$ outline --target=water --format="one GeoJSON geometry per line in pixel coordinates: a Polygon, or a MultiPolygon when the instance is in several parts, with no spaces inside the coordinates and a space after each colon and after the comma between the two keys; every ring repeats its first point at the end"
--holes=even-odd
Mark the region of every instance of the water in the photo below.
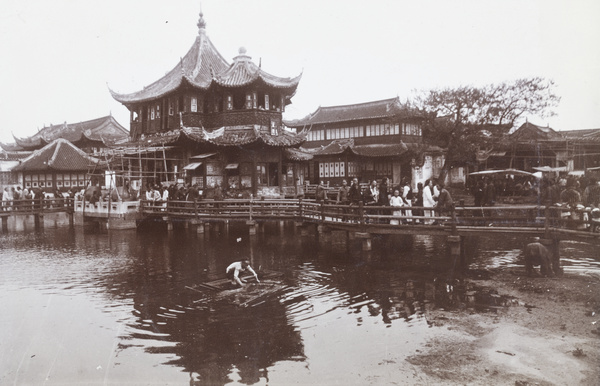
{"type": "MultiPolygon", "coordinates": [[[[301,237],[299,230],[287,224],[266,224],[264,232],[249,238],[245,225],[224,227],[199,236],[192,229],[125,231],[96,234],[65,228],[0,235],[0,325],[0,384],[307,384],[380,384],[399,379],[398,364],[421,348],[437,331],[428,322],[423,311],[436,308],[453,309],[467,303],[466,293],[475,290],[484,295],[487,289],[478,288],[457,273],[447,255],[443,237],[392,237],[375,239],[372,253],[362,253],[358,242],[345,247],[335,240],[324,243],[313,237],[301,237]],[[234,290],[219,294],[187,290],[200,282],[221,279],[228,263],[249,256],[255,269],[283,272],[277,291],[245,307],[239,306],[242,293],[234,290]]],[[[465,244],[474,272],[523,267],[521,248],[530,240],[516,237],[499,239],[471,239],[465,244]]],[[[561,251],[566,272],[581,273],[591,271],[600,273],[600,263],[591,245],[565,242],[561,251]]],[[[482,306],[476,310],[491,313],[482,306]]]]}

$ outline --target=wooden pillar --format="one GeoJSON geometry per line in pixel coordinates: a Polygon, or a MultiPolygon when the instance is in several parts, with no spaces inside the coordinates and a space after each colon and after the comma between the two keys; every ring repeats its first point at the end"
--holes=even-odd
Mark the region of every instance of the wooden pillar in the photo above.
{"type": "Polygon", "coordinates": [[[301,236],[304,237],[309,235],[309,230],[308,225],[304,224],[301,228],[301,236]]]}
{"type": "Polygon", "coordinates": [[[251,177],[252,181],[252,188],[251,188],[253,196],[255,197],[257,196],[258,186],[257,172],[256,171],[257,167],[257,163],[255,157],[252,157],[252,173],[251,177]]]}
{"type": "Polygon", "coordinates": [[[34,219],[35,229],[39,229],[43,228],[44,221],[43,218],[44,218],[43,214],[39,213],[35,215],[34,214],[34,219]]]}
{"type": "Polygon", "coordinates": [[[456,258],[460,259],[461,253],[461,236],[451,235],[447,237],[447,242],[450,249],[450,254],[452,258],[456,258]]]}
{"type": "Polygon", "coordinates": [[[8,216],[3,216],[2,219],[2,231],[3,233],[7,233],[8,231],[8,216]]]}
{"type": "Polygon", "coordinates": [[[319,243],[328,244],[332,243],[331,242],[331,229],[325,225],[319,224],[317,227],[318,236],[319,240],[318,238],[319,243]]]}
{"type": "Polygon", "coordinates": [[[249,227],[249,235],[256,235],[258,230],[258,224],[253,220],[249,220],[245,222],[249,227]]]}
{"type": "Polygon", "coordinates": [[[278,168],[278,181],[279,185],[280,197],[283,198],[284,196],[283,172],[282,168],[283,164],[282,161],[283,153],[283,149],[282,147],[279,151],[278,168]]]}
{"type": "Polygon", "coordinates": [[[362,250],[365,251],[371,251],[372,249],[372,237],[370,233],[362,232],[355,232],[355,237],[361,239],[362,239],[362,250]]]}

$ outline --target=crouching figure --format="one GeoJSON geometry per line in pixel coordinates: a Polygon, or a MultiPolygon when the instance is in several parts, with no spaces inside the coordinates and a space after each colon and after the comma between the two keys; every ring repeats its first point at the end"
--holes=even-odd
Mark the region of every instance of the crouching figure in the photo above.
{"type": "Polygon", "coordinates": [[[560,267],[559,254],[557,248],[548,247],[539,242],[534,242],[527,245],[525,249],[525,261],[526,273],[529,275],[536,273],[534,266],[540,266],[540,273],[544,276],[553,276],[562,274],[562,270],[560,267]]]}

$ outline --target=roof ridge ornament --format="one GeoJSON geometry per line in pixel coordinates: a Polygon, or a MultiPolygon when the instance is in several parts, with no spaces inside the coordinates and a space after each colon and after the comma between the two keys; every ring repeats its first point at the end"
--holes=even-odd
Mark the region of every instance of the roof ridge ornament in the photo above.
{"type": "Polygon", "coordinates": [[[206,23],[203,17],[203,13],[200,9],[199,18],[197,25],[199,29],[199,33],[200,35],[203,34],[206,28],[206,23]]]}

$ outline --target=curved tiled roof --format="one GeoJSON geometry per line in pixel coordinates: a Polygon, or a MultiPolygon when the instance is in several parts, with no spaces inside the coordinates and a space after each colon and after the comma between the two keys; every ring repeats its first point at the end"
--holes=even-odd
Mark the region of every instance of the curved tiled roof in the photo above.
{"type": "Polygon", "coordinates": [[[109,89],[114,99],[126,105],[160,98],[178,89],[182,84],[186,83],[194,87],[207,90],[213,82],[221,86],[230,87],[237,87],[247,85],[260,79],[269,86],[279,88],[294,88],[298,85],[301,75],[295,78],[281,78],[267,73],[253,63],[241,48],[240,55],[234,58],[234,62],[231,66],[217,50],[206,34],[204,20],[201,12],[199,24],[199,34],[191,48],[175,67],[163,77],[139,91],[127,94],[121,94],[109,89]]]}
{"type": "Polygon", "coordinates": [[[239,55],[234,58],[234,63],[224,72],[216,75],[214,81],[218,84],[225,87],[237,87],[251,84],[258,80],[260,80],[269,86],[276,88],[295,88],[300,81],[301,75],[294,78],[282,78],[264,72],[261,68],[251,61],[251,57],[247,55],[244,48],[240,48],[239,55]]]}
{"type": "Polygon", "coordinates": [[[56,139],[51,143],[36,151],[26,158],[18,165],[13,168],[13,171],[45,171],[49,170],[80,171],[87,171],[90,165],[98,164],[99,160],[93,157],[89,156],[66,139],[56,139]]]}
{"type": "Polygon", "coordinates": [[[571,140],[582,142],[586,142],[590,141],[595,142],[600,142],[600,129],[584,129],[582,130],[575,130],[561,131],[559,132],[562,136],[571,140]]]}
{"type": "Polygon", "coordinates": [[[140,102],[159,98],[177,89],[184,81],[199,88],[206,89],[210,86],[214,73],[220,73],[224,71],[229,67],[229,64],[220,54],[205,33],[202,28],[199,35],[190,49],[187,53],[174,68],[163,77],[139,91],[127,94],[121,94],[109,89],[114,99],[124,104],[140,102]]]}
{"type": "Polygon", "coordinates": [[[35,134],[27,138],[18,138],[13,135],[16,146],[11,144],[2,144],[2,148],[6,150],[33,150],[41,148],[46,145],[59,138],[67,140],[73,143],[86,139],[99,142],[111,142],[120,140],[129,137],[129,132],[112,117],[111,115],[91,120],[74,123],[65,123],[58,125],[52,125],[44,127],[35,134]]]}
{"type": "Polygon", "coordinates": [[[565,140],[560,134],[549,127],[540,126],[529,122],[525,122],[516,130],[510,135],[511,139],[524,141],[525,140],[535,141],[542,140],[565,140]]]}
{"type": "Polygon", "coordinates": [[[147,135],[142,135],[139,139],[135,140],[131,140],[109,143],[109,147],[116,149],[136,148],[145,147],[143,148],[162,146],[174,144],[181,136],[181,130],[176,129],[168,132],[155,134],[146,136],[147,135]]]}
{"type": "Polygon", "coordinates": [[[406,144],[402,142],[398,143],[362,145],[355,145],[353,139],[344,139],[342,140],[335,140],[323,147],[315,149],[304,149],[305,152],[315,155],[339,155],[346,152],[359,156],[368,157],[382,157],[399,156],[407,152],[408,148],[406,144]]]}
{"type": "Polygon", "coordinates": [[[281,129],[279,135],[271,135],[268,126],[252,125],[246,125],[244,126],[226,126],[216,130],[208,131],[202,127],[184,127],[163,133],[146,136],[137,140],[115,143],[110,147],[117,148],[140,147],[152,147],[170,145],[174,145],[180,138],[184,137],[199,143],[206,143],[218,146],[241,146],[261,142],[269,146],[278,147],[293,147],[298,146],[303,143],[306,139],[305,135],[292,133],[281,129]]]}
{"type": "Polygon", "coordinates": [[[281,129],[279,135],[271,135],[268,127],[257,125],[248,125],[246,126],[230,126],[211,131],[207,131],[203,128],[193,127],[184,127],[182,130],[188,138],[198,142],[205,142],[220,146],[237,146],[251,144],[259,141],[269,146],[278,147],[291,147],[300,145],[306,140],[305,136],[288,132],[281,129]]]}
{"type": "Polygon", "coordinates": [[[286,121],[286,125],[293,127],[300,127],[318,124],[364,120],[369,119],[391,117],[402,115],[409,117],[422,116],[420,112],[411,109],[405,105],[402,105],[398,97],[394,98],[357,104],[323,107],[320,106],[315,112],[303,118],[296,120],[286,121]]]}
{"type": "Polygon", "coordinates": [[[284,150],[284,155],[288,160],[297,161],[306,161],[310,160],[314,158],[314,155],[302,150],[293,148],[287,148],[285,149],[284,150]]]}

